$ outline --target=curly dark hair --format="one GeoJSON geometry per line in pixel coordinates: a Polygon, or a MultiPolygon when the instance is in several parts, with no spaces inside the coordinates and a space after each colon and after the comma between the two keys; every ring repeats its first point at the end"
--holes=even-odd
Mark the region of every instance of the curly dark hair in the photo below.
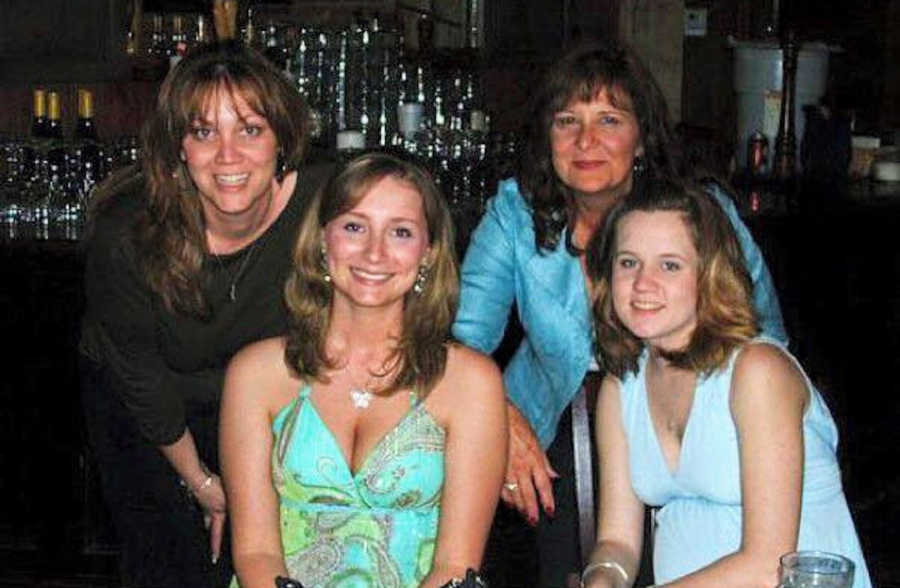
{"type": "Polygon", "coordinates": [[[653,177],[679,176],[683,171],[680,153],[664,96],[650,72],[633,50],[627,46],[609,41],[581,45],[571,50],[549,67],[532,100],[530,114],[523,130],[524,142],[518,164],[517,177],[523,192],[530,201],[535,231],[536,249],[552,250],[558,245],[563,229],[572,221],[574,192],[560,180],[553,167],[550,140],[550,130],[554,115],[561,110],[574,98],[590,102],[599,92],[606,90],[614,107],[617,100],[628,99],[638,124],[643,148],[644,176],[653,177]]]}
{"type": "Polygon", "coordinates": [[[142,153],[139,166],[116,175],[98,189],[98,203],[91,208],[98,211],[126,186],[143,186],[145,204],[135,223],[133,238],[138,258],[150,288],[158,295],[167,309],[192,316],[205,317],[209,311],[205,294],[206,278],[202,268],[208,249],[205,237],[205,222],[197,190],[179,154],[183,140],[193,121],[204,114],[205,108],[218,92],[241,97],[256,112],[265,117],[274,132],[284,170],[295,170],[300,166],[306,149],[309,125],[309,112],[304,99],[287,78],[264,57],[257,52],[233,43],[223,43],[202,48],[189,54],[171,70],[161,85],[154,107],[142,129],[141,142],[142,153]]]}
{"type": "Polygon", "coordinates": [[[716,370],[726,361],[733,349],[759,333],[758,319],[752,303],[752,281],[745,264],[740,245],[730,222],[719,204],[702,188],[688,182],[665,179],[648,181],[620,201],[607,216],[604,229],[596,233],[588,245],[586,259],[588,275],[595,283],[593,310],[594,331],[599,363],[608,371],[619,378],[628,372],[636,372],[638,359],[645,345],[621,323],[614,310],[612,299],[612,270],[620,221],[631,212],[675,211],[682,215],[698,253],[699,269],[697,296],[697,324],[685,349],[660,352],[675,366],[703,373],[716,370]]]}

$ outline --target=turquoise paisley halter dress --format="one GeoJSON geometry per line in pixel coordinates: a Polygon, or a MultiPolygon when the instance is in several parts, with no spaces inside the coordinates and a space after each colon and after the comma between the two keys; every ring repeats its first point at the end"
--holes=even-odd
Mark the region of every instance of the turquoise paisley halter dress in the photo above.
{"type": "Polygon", "coordinates": [[[378,441],[357,472],[352,472],[336,440],[309,399],[310,387],[306,384],[296,399],[279,412],[273,423],[272,475],[280,503],[281,535],[285,560],[290,576],[309,588],[410,588],[418,586],[431,569],[437,533],[444,474],[445,433],[413,393],[410,411],[378,441]]]}

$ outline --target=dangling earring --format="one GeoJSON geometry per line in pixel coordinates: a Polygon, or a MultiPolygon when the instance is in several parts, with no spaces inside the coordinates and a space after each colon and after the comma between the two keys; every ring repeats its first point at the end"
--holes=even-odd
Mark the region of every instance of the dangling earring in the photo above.
{"type": "Polygon", "coordinates": [[[328,269],[327,258],[327,251],[325,245],[323,241],[320,248],[320,262],[323,274],[323,279],[326,283],[330,283],[332,279],[328,269]]]}
{"type": "Polygon", "coordinates": [[[421,296],[424,291],[425,287],[428,277],[428,267],[424,264],[419,266],[415,281],[412,290],[417,296],[421,296]]]}
{"type": "Polygon", "coordinates": [[[636,156],[633,162],[633,175],[638,176],[642,175],[646,170],[646,161],[643,156],[636,156]]]}

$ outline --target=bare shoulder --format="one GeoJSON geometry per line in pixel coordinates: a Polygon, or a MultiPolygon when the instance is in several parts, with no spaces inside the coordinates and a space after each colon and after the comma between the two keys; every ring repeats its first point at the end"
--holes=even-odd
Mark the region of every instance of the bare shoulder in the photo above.
{"type": "Polygon", "coordinates": [[[453,343],[448,345],[447,365],[445,371],[444,379],[462,388],[491,389],[499,388],[502,393],[502,379],[500,370],[492,358],[485,354],[460,344],[453,343]]]}
{"type": "Polygon", "coordinates": [[[276,372],[272,375],[288,372],[287,366],[284,361],[285,337],[275,337],[261,340],[247,345],[235,354],[229,363],[228,369],[229,375],[238,375],[249,372],[258,372],[263,371],[276,372]]]}
{"type": "Polygon", "coordinates": [[[598,421],[603,418],[613,418],[620,413],[621,399],[621,382],[619,378],[610,374],[606,374],[603,378],[597,396],[597,402],[594,419],[598,421]]]}
{"type": "Polygon", "coordinates": [[[808,398],[808,391],[805,377],[791,358],[777,346],[762,342],[755,342],[746,344],[736,359],[731,388],[733,406],[767,405],[773,407],[796,403],[805,404],[808,398]]]}
{"type": "Polygon", "coordinates": [[[282,336],[254,342],[241,349],[229,362],[225,379],[225,399],[234,402],[247,402],[266,405],[281,405],[285,396],[289,396],[299,387],[300,382],[288,367],[284,358],[285,340],[282,336]]]}
{"type": "Polygon", "coordinates": [[[505,397],[501,373],[495,362],[487,355],[459,344],[451,343],[448,347],[447,361],[443,377],[431,394],[429,401],[437,413],[446,414],[453,412],[453,407],[464,406],[485,409],[501,407],[505,409],[505,397]]]}
{"type": "Polygon", "coordinates": [[[619,378],[611,374],[606,373],[603,378],[598,393],[598,403],[601,399],[608,402],[612,399],[617,401],[620,394],[620,390],[621,382],[619,378]]]}

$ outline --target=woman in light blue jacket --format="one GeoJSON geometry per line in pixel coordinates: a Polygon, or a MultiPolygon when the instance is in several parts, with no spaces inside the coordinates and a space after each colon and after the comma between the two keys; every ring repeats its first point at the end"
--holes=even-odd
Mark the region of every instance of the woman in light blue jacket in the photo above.
{"type": "MultiPolygon", "coordinates": [[[[503,500],[538,528],[539,586],[565,586],[566,574],[580,570],[570,438],[559,424],[585,376],[594,367],[589,307],[592,286],[586,276],[583,252],[589,240],[602,225],[610,208],[638,182],[654,177],[684,176],[665,101],[649,71],[629,48],[610,44],[582,48],[569,53],[552,66],[536,93],[515,178],[503,181],[471,239],[463,265],[460,306],[453,332],[458,341],[491,354],[501,342],[514,304],[525,335],[503,375],[509,400],[510,446],[503,500]]],[[[726,192],[716,184],[707,187],[722,206],[737,233],[754,286],[753,297],[764,333],[785,343],[787,339],[773,282],[760,252],[726,192]]]]}

